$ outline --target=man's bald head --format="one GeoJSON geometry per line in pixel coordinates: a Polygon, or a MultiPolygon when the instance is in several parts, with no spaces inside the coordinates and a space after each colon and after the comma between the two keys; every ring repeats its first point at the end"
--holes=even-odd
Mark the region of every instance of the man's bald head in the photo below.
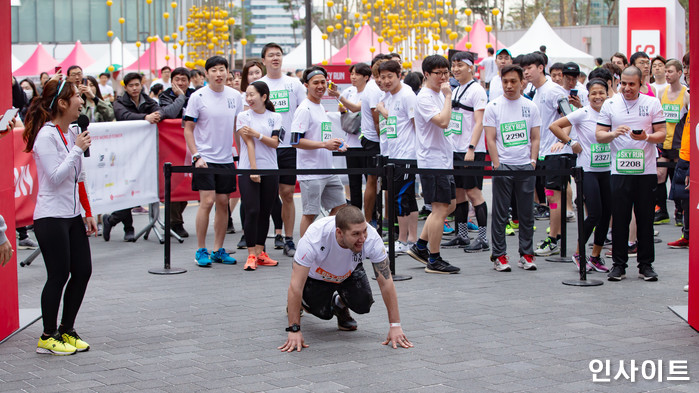
{"type": "Polygon", "coordinates": [[[638,81],[639,85],[640,85],[642,78],[642,71],[638,68],[635,66],[629,66],[622,71],[622,75],[630,76],[634,76],[638,77],[638,81]]]}

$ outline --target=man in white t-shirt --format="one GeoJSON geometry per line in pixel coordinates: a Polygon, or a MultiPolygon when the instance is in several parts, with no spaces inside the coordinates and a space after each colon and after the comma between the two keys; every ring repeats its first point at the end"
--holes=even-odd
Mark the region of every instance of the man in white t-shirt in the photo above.
{"type": "MultiPolygon", "coordinates": [[[[401,82],[401,65],[396,61],[390,60],[380,64],[379,69],[381,84],[386,93],[382,101],[377,104],[377,109],[381,116],[380,120],[381,134],[385,135],[389,159],[396,160],[395,165],[401,168],[407,168],[411,165],[399,160],[416,160],[415,139],[416,135],[414,118],[417,99],[412,89],[401,82]]],[[[395,245],[395,253],[405,254],[408,250],[408,244],[416,242],[417,238],[418,209],[415,194],[415,174],[397,174],[394,178],[387,181],[393,181],[396,200],[388,203],[394,203],[399,226],[399,235],[395,245]]]]}
{"type": "Polygon", "coordinates": [[[323,218],[311,225],[298,244],[298,250],[295,255],[288,293],[287,310],[289,326],[287,340],[279,349],[286,352],[299,351],[306,347],[300,325],[300,315],[301,307],[309,313],[327,321],[337,316],[339,330],[352,331],[357,329],[357,323],[350,314],[350,310],[360,314],[367,314],[374,302],[370,285],[363,264],[364,259],[370,259],[387,311],[390,327],[387,337],[383,344],[407,348],[414,347],[402,331],[396,291],[382,240],[374,228],[368,226],[360,209],[353,206],[348,206],[341,209],[336,216],[323,218]]]}
{"type": "MultiPolygon", "coordinates": [[[[260,79],[268,85],[270,92],[270,99],[275,107],[275,112],[281,114],[284,130],[290,130],[294,114],[298,106],[306,97],[306,91],[298,78],[287,76],[282,73],[283,51],[280,45],[273,43],[268,43],[263,48],[261,52],[262,61],[268,73],[260,79]]],[[[296,175],[280,175],[279,180],[279,192],[282,202],[282,219],[284,224],[285,244],[283,250],[284,255],[293,257],[296,249],[293,240],[293,235],[296,211],[293,197],[296,183],[296,175]]],[[[279,145],[277,152],[279,169],[296,169],[297,157],[297,150],[290,145],[290,136],[286,132],[279,135],[279,145]]]]}
{"type": "MultiPolygon", "coordinates": [[[[489,103],[486,107],[484,117],[484,126],[488,148],[494,172],[515,171],[535,169],[539,151],[539,137],[541,118],[537,106],[531,101],[521,96],[520,92],[523,85],[523,71],[518,65],[508,65],[501,72],[504,95],[489,103]]],[[[535,175],[493,176],[492,223],[491,227],[492,251],[490,259],[494,264],[494,269],[498,271],[511,271],[506,251],[506,238],[505,231],[512,192],[514,193],[517,205],[522,207],[519,211],[519,259],[518,266],[526,270],[537,270],[534,261],[533,232],[534,220],[533,209],[524,207],[532,207],[535,184],[535,175]]]]}
{"type": "Polygon", "coordinates": [[[481,68],[481,86],[488,90],[492,78],[498,74],[498,68],[496,63],[494,54],[495,54],[494,48],[491,47],[487,49],[488,56],[479,63],[479,67],[481,68]]]}
{"type": "Polygon", "coordinates": [[[168,66],[165,66],[161,68],[160,73],[160,78],[153,80],[150,85],[151,87],[157,84],[161,84],[163,87],[163,91],[168,89],[171,88],[171,80],[170,78],[172,69],[168,66]]]}
{"type": "MultiPolygon", "coordinates": [[[[220,56],[214,56],[206,60],[205,68],[209,84],[193,93],[188,100],[183,119],[185,124],[184,137],[191,155],[193,165],[197,168],[222,168],[234,169],[233,154],[233,136],[236,118],[243,108],[242,95],[225,84],[228,73],[228,61],[220,56]]],[[[228,264],[235,264],[236,260],[229,255],[223,247],[227,227],[229,194],[236,189],[235,174],[215,174],[194,172],[192,176],[192,191],[199,191],[200,204],[196,216],[196,231],[198,247],[195,260],[200,267],[210,267],[212,262],[228,264]],[[214,251],[211,257],[206,246],[206,235],[209,224],[210,210],[216,204],[214,224],[214,251]]]]}
{"type": "MultiPolygon", "coordinates": [[[[332,137],[332,124],[322,104],[321,100],[327,89],[327,71],[318,65],[305,70],[303,74],[303,79],[307,92],[307,98],[303,100],[295,111],[291,126],[291,145],[298,149],[296,169],[332,169],[332,151],[347,151],[342,139],[332,137]]],[[[333,215],[342,207],[346,205],[346,200],[343,185],[338,175],[316,174],[318,175],[298,175],[301,192],[303,214],[300,226],[300,235],[303,236],[306,230],[310,226],[321,211],[321,206],[327,210],[333,215]]]]}
{"type": "Polygon", "coordinates": [[[613,266],[608,276],[608,281],[619,281],[625,278],[628,256],[628,236],[632,210],[636,216],[638,244],[637,258],[640,277],[647,281],[657,281],[658,277],[652,266],[655,258],[653,237],[654,201],[653,189],[657,186],[656,159],[656,144],[664,142],[666,134],[666,121],[660,101],[655,98],[640,93],[643,72],[634,66],[629,66],[621,74],[621,93],[603,104],[598,121],[596,135],[598,143],[610,143],[612,156],[611,192],[613,196],[612,207],[612,252],[613,266]]]}
{"type": "Polygon", "coordinates": [[[114,102],[115,98],[114,89],[108,84],[110,77],[110,73],[101,73],[99,76],[99,83],[98,87],[103,98],[110,102],[114,102]]]}
{"type": "Polygon", "coordinates": [[[573,62],[569,62],[565,64],[562,72],[563,76],[563,82],[562,86],[569,95],[569,103],[574,108],[580,108],[589,104],[588,97],[588,93],[584,85],[581,84],[578,80],[580,73],[579,65],[573,62]]]}
{"type": "MultiPolygon", "coordinates": [[[[425,76],[425,85],[420,91],[417,97],[417,111],[415,115],[417,164],[418,168],[453,169],[453,147],[447,135],[452,111],[451,101],[452,93],[449,81],[449,61],[441,55],[430,55],[423,60],[422,69],[425,76]]],[[[453,175],[420,174],[424,202],[432,205],[432,210],[427,218],[419,239],[408,251],[409,256],[426,265],[425,269],[426,273],[449,274],[457,273],[461,270],[441,258],[440,249],[445,219],[455,208],[455,184],[453,175]]]]}
{"type": "Polygon", "coordinates": [[[492,101],[502,95],[503,95],[503,88],[500,74],[502,69],[507,65],[512,64],[512,55],[508,49],[503,48],[497,51],[495,60],[498,70],[498,74],[494,75],[490,83],[488,92],[489,94],[489,101],[492,101]]]}
{"type": "MultiPolygon", "coordinates": [[[[484,89],[473,77],[473,56],[467,52],[458,52],[452,58],[452,73],[460,85],[452,92],[452,106],[451,121],[449,127],[450,138],[454,146],[454,160],[463,161],[485,161],[486,151],[483,130],[483,115],[487,100],[487,95],[484,89]]],[[[456,195],[456,206],[454,214],[457,235],[447,243],[441,245],[446,248],[463,248],[467,252],[489,251],[487,236],[487,206],[481,191],[483,182],[483,176],[463,175],[455,175],[456,195]],[[477,218],[479,235],[471,245],[468,236],[468,199],[472,204],[477,218]]]]}

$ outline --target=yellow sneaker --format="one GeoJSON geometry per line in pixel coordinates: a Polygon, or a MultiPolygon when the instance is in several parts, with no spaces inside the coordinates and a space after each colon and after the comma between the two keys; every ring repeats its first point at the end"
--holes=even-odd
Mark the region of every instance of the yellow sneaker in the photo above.
{"type": "Polygon", "coordinates": [[[72,331],[62,334],[62,338],[64,342],[69,344],[76,348],[77,352],[81,352],[88,351],[90,348],[89,344],[82,340],[76,332],[73,329],[72,331]]]}
{"type": "Polygon", "coordinates": [[[75,354],[77,351],[76,347],[68,343],[64,342],[58,334],[45,339],[40,338],[37,345],[36,353],[58,355],[58,356],[71,355],[75,354]]]}

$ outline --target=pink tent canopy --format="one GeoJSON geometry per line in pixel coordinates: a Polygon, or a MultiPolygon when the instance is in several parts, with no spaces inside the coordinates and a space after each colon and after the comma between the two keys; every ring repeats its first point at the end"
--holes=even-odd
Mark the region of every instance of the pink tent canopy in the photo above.
{"type": "Polygon", "coordinates": [[[496,36],[491,33],[486,32],[485,28],[485,24],[481,19],[477,19],[473,25],[472,31],[470,33],[470,41],[472,45],[471,49],[467,49],[465,45],[469,40],[469,34],[465,35],[464,38],[455,45],[455,49],[465,51],[467,50],[478,53],[478,59],[487,57],[487,50],[486,45],[489,41],[496,49],[506,48],[507,46],[496,40],[496,36]]]}
{"type": "Polygon", "coordinates": [[[40,42],[33,53],[24,64],[13,72],[13,76],[29,76],[38,75],[42,72],[46,72],[53,74],[55,65],[56,67],[60,63],[56,60],[46,51],[40,42]]]}
{"type": "Polygon", "coordinates": [[[140,70],[145,71],[151,69],[154,73],[166,65],[173,68],[183,66],[183,61],[182,61],[167,50],[165,45],[162,40],[158,37],[157,41],[149,45],[149,48],[141,55],[137,61],[125,68],[125,71],[136,71],[140,70]],[[167,54],[169,56],[169,60],[164,59],[167,54]]]}
{"type": "Polygon", "coordinates": [[[383,53],[388,53],[388,46],[385,41],[380,44],[376,39],[380,36],[375,33],[369,25],[365,24],[355,36],[351,38],[348,44],[339,49],[337,53],[332,56],[330,60],[330,64],[345,64],[345,59],[349,57],[353,64],[363,62],[370,62],[374,54],[383,53]],[[373,55],[369,50],[372,46],[376,48],[373,55]],[[348,46],[349,48],[349,56],[348,53],[348,46]]]}
{"type": "Polygon", "coordinates": [[[87,53],[80,41],[77,41],[73,49],[68,55],[58,66],[61,66],[65,73],[69,67],[73,65],[77,65],[84,69],[94,63],[94,59],[87,53]]]}

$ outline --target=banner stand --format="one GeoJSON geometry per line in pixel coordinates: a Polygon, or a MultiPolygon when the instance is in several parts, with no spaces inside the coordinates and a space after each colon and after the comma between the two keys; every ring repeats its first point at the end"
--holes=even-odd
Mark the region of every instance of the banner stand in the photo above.
{"type": "MultiPolygon", "coordinates": [[[[164,230],[164,223],[160,221],[159,216],[159,202],[156,202],[149,204],[149,216],[150,220],[148,224],[140,231],[134,236],[137,241],[142,235],[144,238],[144,240],[148,240],[149,235],[151,231],[155,234],[161,244],[164,244],[164,236],[165,230],[162,234],[158,231],[157,224],[164,230]]],[[[184,239],[179,236],[171,229],[170,231],[170,235],[176,238],[179,243],[183,243],[184,239]]]]}
{"type": "MultiPolygon", "coordinates": [[[[164,173],[165,212],[164,222],[164,233],[172,233],[170,222],[171,187],[172,167],[172,163],[166,162],[163,167],[164,173]]],[[[164,245],[164,268],[153,268],[148,270],[150,274],[162,275],[181,274],[186,272],[188,270],[181,268],[171,268],[170,261],[170,249],[171,243],[170,236],[165,236],[164,241],[160,240],[164,245]]],[[[149,225],[160,239],[160,235],[153,226],[157,220],[157,214],[160,208],[156,208],[155,221],[151,220],[151,224],[149,225]]],[[[153,210],[151,206],[159,204],[151,204],[149,212],[153,210]]],[[[181,237],[179,242],[182,243],[181,237]]]]}
{"type": "Polygon", "coordinates": [[[36,247],[38,248],[32,252],[26,259],[21,262],[20,261],[20,266],[23,267],[31,265],[31,264],[41,253],[40,247],[36,247]]]}

